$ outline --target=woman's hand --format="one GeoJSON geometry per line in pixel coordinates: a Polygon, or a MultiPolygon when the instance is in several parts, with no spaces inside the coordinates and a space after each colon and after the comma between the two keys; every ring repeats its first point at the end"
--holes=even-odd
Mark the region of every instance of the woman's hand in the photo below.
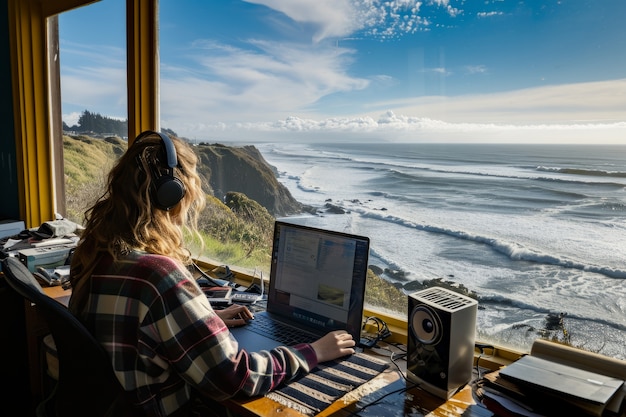
{"type": "Polygon", "coordinates": [[[247,307],[242,305],[233,304],[226,308],[221,310],[215,310],[216,314],[220,317],[227,326],[228,327],[233,327],[242,326],[254,318],[253,314],[249,311],[247,307]]]}
{"type": "Polygon", "coordinates": [[[318,362],[324,362],[355,353],[354,347],[356,344],[351,335],[345,331],[333,331],[328,333],[324,336],[311,344],[317,356],[318,362]]]}

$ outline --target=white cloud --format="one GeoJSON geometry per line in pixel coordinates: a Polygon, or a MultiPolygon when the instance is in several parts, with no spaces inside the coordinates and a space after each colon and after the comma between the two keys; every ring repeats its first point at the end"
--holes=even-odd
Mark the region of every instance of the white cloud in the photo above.
{"type": "Polygon", "coordinates": [[[378,102],[371,114],[386,109],[392,109],[399,114],[407,114],[459,123],[464,122],[518,124],[516,125],[591,123],[610,123],[626,120],[626,79],[596,82],[540,87],[497,93],[451,97],[418,97],[412,100],[378,102]]]}
{"type": "Polygon", "coordinates": [[[467,65],[466,67],[465,65],[465,70],[470,74],[480,74],[487,73],[488,71],[486,66],[482,65],[467,65]]]}
{"type": "MultiPolygon", "coordinates": [[[[313,41],[317,43],[327,39],[334,39],[348,37],[358,32],[371,36],[385,39],[394,38],[421,30],[427,30],[430,23],[429,18],[423,14],[424,1],[418,0],[398,0],[394,1],[380,0],[369,0],[365,1],[351,0],[304,0],[294,1],[272,0],[245,0],[245,1],[266,6],[282,13],[294,21],[301,23],[310,24],[316,28],[312,36],[313,41]]],[[[455,17],[463,11],[450,6],[448,0],[431,0],[426,5],[436,9],[443,8],[449,16],[455,17]]]]}
{"type": "MultiPolygon", "coordinates": [[[[626,79],[535,88],[497,93],[460,96],[427,96],[373,102],[365,97],[369,85],[391,85],[397,80],[384,73],[360,77],[351,73],[356,51],[323,41],[375,30],[379,26],[387,27],[378,36],[389,37],[428,26],[428,20],[420,15],[426,6],[447,9],[450,5],[448,0],[434,0],[427,3],[411,0],[392,1],[304,0],[296,2],[273,0],[249,0],[280,11],[292,20],[312,27],[311,38],[318,43],[304,45],[255,39],[236,47],[209,40],[199,40],[188,49],[199,66],[176,67],[166,62],[161,64],[161,126],[173,129],[182,136],[202,140],[214,137],[243,138],[299,134],[360,139],[388,137],[428,140],[437,137],[447,140],[464,140],[504,134],[522,137],[530,132],[537,137],[566,132],[571,140],[593,139],[593,130],[602,131],[603,139],[625,137],[624,128],[626,109],[626,79]],[[323,114],[319,111],[321,101],[345,92],[361,92],[362,99],[350,109],[345,103],[342,116],[323,114]]],[[[62,75],[63,103],[69,107],[63,121],[70,125],[75,124],[77,112],[88,109],[114,118],[126,114],[126,72],[124,51],[111,48],[104,54],[90,46],[70,44],[62,53],[80,56],[85,65],[65,69],[62,75]]],[[[463,69],[469,74],[488,74],[488,69],[482,65],[468,65],[463,69]]],[[[426,69],[442,76],[452,75],[445,67],[426,69]]]]}
{"type": "Polygon", "coordinates": [[[607,82],[587,83],[527,89],[503,93],[454,97],[425,97],[416,99],[411,102],[383,102],[376,105],[386,110],[348,117],[329,117],[303,112],[278,119],[244,123],[213,123],[185,125],[185,130],[176,130],[179,134],[200,140],[218,137],[224,140],[240,140],[244,141],[294,139],[294,135],[301,135],[312,140],[361,140],[474,141],[621,143],[626,139],[626,98],[623,93],[626,89],[626,79],[607,82]]]}
{"type": "Polygon", "coordinates": [[[490,12],[481,12],[477,13],[477,17],[481,18],[485,18],[495,16],[499,16],[503,15],[503,12],[492,11],[490,12]]]}
{"type": "Polygon", "coordinates": [[[451,17],[455,17],[464,12],[460,9],[452,7],[449,3],[449,0],[432,0],[428,3],[444,8],[451,17]]]}
{"type": "Polygon", "coordinates": [[[205,114],[195,120],[218,120],[223,122],[273,120],[283,118],[294,110],[301,111],[327,95],[339,92],[361,90],[368,86],[370,80],[349,76],[346,71],[351,62],[352,51],[345,48],[320,46],[313,49],[298,45],[255,40],[250,43],[255,47],[249,50],[224,47],[213,42],[198,44],[203,48],[199,63],[202,69],[193,75],[184,69],[163,65],[161,81],[162,117],[172,122],[198,113],[205,114]]]}
{"type": "Polygon", "coordinates": [[[222,124],[195,126],[194,134],[186,137],[200,141],[230,141],[251,143],[265,141],[279,142],[285,140],[290,142],[297,141],[349,141],[366,142],[371,141],[408,142],[447,142],[520,143],[554,143],[623,144],[626,136],[626,122],[605,123],[549,124],[522,125],[486,123],[452,123],[431,119],[400,115],[388,111],[375,119],[367,116],[352,118],[334,118],[322,120],[309,119],[292,116],[280,121],[263,123],[222,124]]]}
{"type": "MultiPolygon", "coordinates": [[[[597,139],[626,137],[623,124],[626,112],[626,79],[533,88],[499,93],[461,96],[425,96],[393,101],[361,102],[369,111],[353,111],[351,116],[329,116],[315,111],[313,106],[323,98],[336,93],[364,90],[371,81],[349,75],[354,50],[322,44],[312,48],[299,45],[252,40],[248,50],[212,42],[199,42],[194,46],[200,50],[199,68],[181,68],[162,64],[161,89],[162,125],[175,130],[179,135],[202,140],[218,135],[233,138],[250,137],[250,132],[261,132],[270,136],[280,133],[338,134],[363,138],[367,135],[386,136],[393,134],[413,135],[437,132],[458,136],[500,132],[569,132],[584,132],[584,136],[594,141],[592,127],[603,131],[604,137],[597,139]]],[[[63,101],[68,113],[63,119],[69,126],[76,123],[76,113],[86,109],[111,117],[123,117],[126,113],[126,69],[114,58],[96,65],[91,63],[65,70],[62,77],[63,101]]],[[[479,65],[465,68],[471,73],[484,73],[487,68],[479,65]]],[[[378,81],[394,82],[387,74],[370,77],[378,81]]],[[[449,75],[445,68],[432,68],[438,74],[449,75]]]]}
{"type": "Polygon", "coordinates": [[[63,121],[70,127],[77,125],[79,119],[82,113],[80,112],[74,112],[67,114],[63,114],[62,117],[63,121]]]}
{"type": "Polygon", "coordinates": [[[339,38],[347,36],[362,28],[362,24],[359,20],[354,18],[354,8],[351,0],[305,0],[293,1],[271,0],[246,0],[247,2],[264,5],[277,11],[283,13],[295,22],[312,24],[317,28],[312,38],[315,43],[328,38],[339,38]]]}
{"type": "MultiPolygon", "coordinates": [[[[127,111],[126,102],[127,98],[126,77],[126,54],[124,49],[120,48],[102,45],[84,44],[62,40],[61,45],[61,52],[60,56],[61,64],[68,61],[76,63],[70,66],[61,65],[61,78],[62,98],[64,110],[73,113],[87,110],[111,117],[117,117],[126,118],[127,111]]],[[[69,115],[67,120],[64,115],[63,119],[68,125],[72,125],[73,116],[69,115]]]]}
{"type": "Polygon", "coordinates": [[[126,68],[98,67],[88,67],[72,68],[64,72],[61,77],[62,89],[62,98],[65,106],[71,106],[73,110],[77,107],[112,117],[120,117],[126,115],[126,97],[127,93],[126,84],[126,68]]]}
{"type": "Polygon", "coordinates": [[[452,72],[448,71],[445,67],[437,67],[435,68],[426,68],[421,72],[430,73],[434,73],[439,75],[446,76],[452,75],[452,72]]]}

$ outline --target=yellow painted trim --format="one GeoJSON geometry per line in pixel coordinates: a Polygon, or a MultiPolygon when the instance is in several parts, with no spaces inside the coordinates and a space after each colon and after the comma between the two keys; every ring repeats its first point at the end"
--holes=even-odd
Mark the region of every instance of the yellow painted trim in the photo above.
{"type": "Polygon", "coordinates": [[[53,111],[60,113],[61,109],[50,109],[50,83],[59,81],[50,79],[48,41],[47,18],[62,11],[92,2],[95,0],[58,0],[53,2],[37,0],[8,0],[8,6],[10,51],[16,149],[16,160],[18,180],[18,195],[20,216],[28,228],[35,227],[46,221],[54,219],[55,213],[55,193],[52,136],[50,117],[53,111]]]}
{"type": "Polygon", "coordinates": [[[17,150],[16,161],[17,166],[20,214],[27,227],[33,227],[54,218],[54,198],[53,194],[51,136],[49,123],[48,90],[46,43],[46,19],[42,12],[40,0],[10,0],[8,5],[9,17],[9,35],[11,54],[16,146],[17,150]]]}
{"type": "Polygon", "coordinates": [[[141,132],[149,129],[160,130],[159,97],[159,81],[158,32],[158,5],[156,0],[127,0],[127,60],[128,114],[128,126],[129,144],[141,132]]]}

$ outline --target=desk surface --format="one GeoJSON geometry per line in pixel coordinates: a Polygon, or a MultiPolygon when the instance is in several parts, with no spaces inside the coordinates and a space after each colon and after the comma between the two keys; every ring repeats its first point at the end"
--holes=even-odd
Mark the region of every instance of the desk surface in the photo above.
{"type": "Polygon", "coordinates": [[[69,300],[71,295],[71,290],[66,290],[59,286],[52,286],[50,287],[44,287],[44,291],[49,297],[53,298],[61,303],[66,306],[69,304],[69,300]]]}
{"type": "MultiPolygon", "coordinates": [[[[395,366],[391,365],[389,369],[345,396],[337,400],[329,407],[321,412],[317,416],[333,417],[394,415],[440,417],[448,417],[461,416],[468,407],[475,403],[472,396],[471,389],[468,385],[447,401],[434,396],[418,388],[410,388],[413,384],[404,380],[395,366]]],[[[246,415],[255,415],[273,417],[300,417],[304,416],[297,411],[286,407],[266,397],[248,398],[239,397],[230,401],[236,410],[246,415]]],[[[372,351],[372,355],[379,358],[388,358],[390,352],[386,351],[383,355],[379,355],[372,351]]],[[[386,349],[375,349],[382,351],[386,349]]]]}
{"type": "MultiPolygon", "coordinates": [[[[405,389],[412,386],[411,382],[406,382],[402,375],[407,364],[402,360],[397,362],[402,372],[393,364],[384,372],[336,401],[329,407],[321,412],[317,416],[328,416],[407,415],[425,415],[435,417],[441,417],[460,416],[471,405],[475,403],[472,396],[470,386],[464,388],[447,401],[434,396],[425,391],[418,388],[405,389]],[[389,395],[362,410],[363,406],[373,402],[388,393],[389,395]]],[[[245,415],[271,417],[304,417],[298,411],[286,407],[266,397],[256,397],[252,398],[241,396],[228,400],[228,406],[245,415]]],[[[398,347],[381,343],[381,348],[366,351],[376,358],[389,360],[392,352],[398,354],[402,352],[398,347]]],[[[50,296],[65,305],[69,302],[71,291],[63,289],[59,286],[43,288],[45,292],[50,296]]]]}

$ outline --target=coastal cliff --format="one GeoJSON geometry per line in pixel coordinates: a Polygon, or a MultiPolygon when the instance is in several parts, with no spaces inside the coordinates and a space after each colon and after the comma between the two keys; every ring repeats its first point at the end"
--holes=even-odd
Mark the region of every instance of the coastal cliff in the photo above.
{"type": "Polygon", "coordinates": [[[207,181],[211,188],[210,193],[222,202],[230,191],[244,194],[264,207],[274,216],[279,217],[301,212],[303,208],[301,204],[294,199],[288,189],[277,180],[275,171],[265,160],[256,147],[252,146],[227,146],[219,144],[199,144],[195,148],[200,160],[198,171],[207,181]]]}
{"type": "MultiPolygon", "coordinates": [[[[205,191],[224,204],[229,193],[239,193],[256,202],[267,210],[274,218],[299,213],[307,209],[295,200],[287,188],[277,180],[277,170],[267,163],[255,146],[227,146],[220,144],[200,144],[193,147],[199,157],[198,172],[203,178],[205,191]]],[[[68,215],[80,223],[84,210],[100,196],[104,185],[107,172],[117,159],[127,148],[127,142],[117,137],[97,138],[83,135],[73,136],[64,136],[64,167],[67,191],[68,215]]]]}

